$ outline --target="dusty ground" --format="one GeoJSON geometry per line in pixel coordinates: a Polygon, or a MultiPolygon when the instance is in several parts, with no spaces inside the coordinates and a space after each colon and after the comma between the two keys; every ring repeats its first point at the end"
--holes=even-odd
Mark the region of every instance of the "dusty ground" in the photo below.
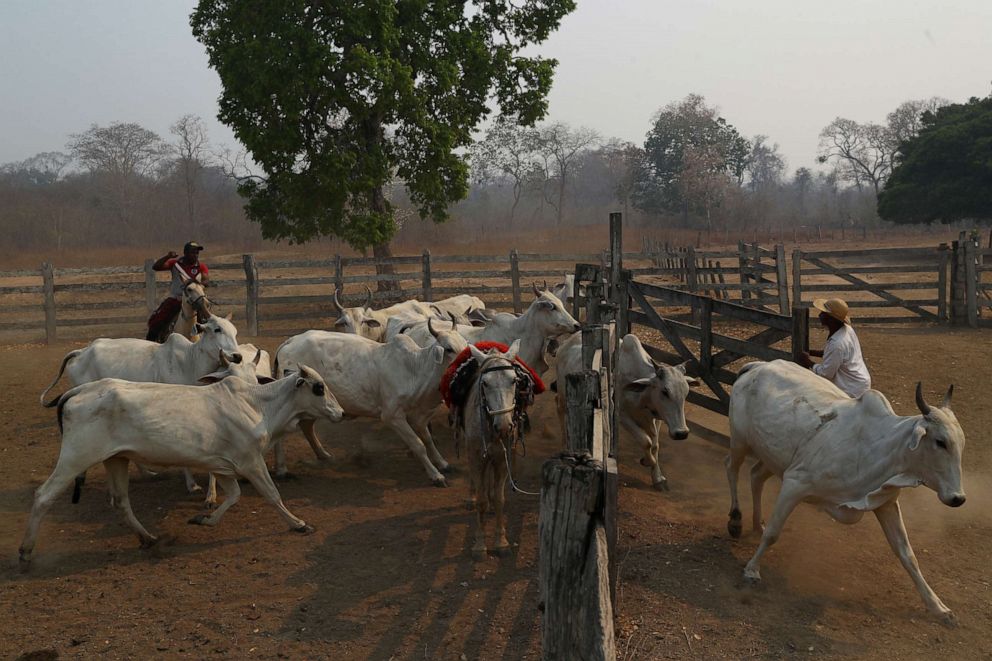
{"type": "MultiPolygon", "coordinates": [[[[288,507],[318,528],[312,537],[287,533],[277,515],[246,484],[244,497],[214,530],[186,525],[199,503],[185,495],[180,475],[131,484],[135,513],[153,530],[176,537],[173,544],[144,552],[107,503],[101,468],[93,469],[80,505],[72,506],[67,493],[44,521],[35,563],[27,575],[17,571],[16,552],[33,492],[53,467],[59,446],[53,415],[36,401],[70,343],[52,347],[10,346],[1,350],[0,414],[7,422],[0,436],[0,656],[13,659],[26,652],[53,650],[64,658],[181,657],[419,659],[514,659],[539,657],[536,569],[537,499],[519,495],[510,497],[510,539],[520,545],[508,560],[471,561],[471,518],[461,505],[467,491],[463,469],[453,476],[450,489],[435,489],[390,432],[355,422],[323,430],[337,460],[331,466],[316,465],[301,438],[290,444],[291,467],[298,478],[279,485],[288,507]],[[352,456],[364,442],[366,461],[352,456]]],[[[671,493],[653,491],[632,447],[622,452],[621,578],[618,633],[621,658],[863,658],[992,658],[992,590],[988,573],[992,455],[988,447],[988,384],[992,375],[989,333],[935,329],[864,330],[860,334],[878,388],[889,394],[898,413],[913,413],[913,383],[923,377],[932,400],[953,380],[956,386],[954,405],[971,443],[964,454],[968,503],[958,511],[942,507],[934,494],[922,488],[904,495],[907,525],[925,576],[961,621],[951,630],[929,619],[912,585],[870,516],[856,526],[840,526],[809,507],[800,507],[763,563],[764,587],[742,591],[738,578],[757,541],[752,535],[733,542],[724,532],[728,502],[721,449],[694,436],[678,445],[666,441],[663,452],[671,493]]],[[[517,478],[524,488],[536,488],[541,459],[555,452],[557,442],[534,433],[517,478]]],[[[544,398],[533,417],[552,421],[550,399],[544,398]]],[[[449,433],[441,429],[442,452],[454,459],[449,433]]],[[[722,421],[693,411],[690,416],[717,428],[722,421]]],[[[278,341],[267,337],[260,343],[272,351],[278,341]]]]}

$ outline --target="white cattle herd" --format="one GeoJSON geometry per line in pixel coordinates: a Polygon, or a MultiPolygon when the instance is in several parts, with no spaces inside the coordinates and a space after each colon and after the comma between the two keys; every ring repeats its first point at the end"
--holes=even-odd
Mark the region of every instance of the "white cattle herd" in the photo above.
{"type": "MultiPolygon", "coordinates": [[[[299,429],[319,460],[331,460],[316,435],[316,422],[358,418],[381,420],[401,438],[435,486],[445,486],[450,466],[436,446],[430,424],[442,401],[442,381],[460,373],[465,391],[451,417],[456,438],[467,445],[471,496],[479,517],[473,552],[487,552],[485,511],[496,511],[496,554],[509,552],[503,517],[504,490],[513,451],[540,376],[552,368],[558,376],[581,370],[581,327],[562,302],[571,302],[576,283],[567,281],[539,291],[524,314],[493,313],[475,296],[463,295],[435,302],[407,301],[376,311],[370,289],[365,305],[345,309],[335,291],[333,331],[311,330],[285,340],[272,357],[250,344],[239,345],[232,320],[212,315],[202,289],[186,293],[188,332],[196,341],[174,333],[162,344],[136,339],[100,339],[66,354],[51,385],[41,395],[43,405],[56,408],[62,443],[55,470],[37,490],[19,555],[24,568],[28,568],[43,515],[75,479],[73,502],[78,502],[84,472],[103,462],[110,499],[146,547],[158,541],[134,516],[128,498],[129,464],[184,468],[189,491],[199,491],[190,470],[210,473],[205,509],[189,523],[215,526],[240,496],[238,477],[247,479],[297,533],[314,530],[285,507],[266,467],[265,454],[275,448],[276,477],[286,474],[282,438],[299,429]],[[64,372],[70,385],[63,394],[45,402],[64,372]],[[216,482],[227,496],[216,509],[216,482]]],[[[737,493],[738,469],[749,455],[757,460],[750,470],[754,528],[762,540],[743,573],[748,581],[760,580],[759,559],[778,537],[789,514],[802,501],[814,503],[841,523],[855,523],[868,511],[874,512],[889,542],[932,613],[950,620],[951,613],[922,577],[903,524],[898,498],[901,488],[923,485],[935,490],[943,503],[954,508],[964,503],[961,468],[965,435],[950,407],[951,389],[940,406],[927,405],[917,385],[918,416],[899,417],[882,394],[874,389],[853,400],[828,381],[790,362],[746,364],[734,386],[730,401],[730,451],[726,466],[732,499],[727,531],[736,539],[743,531],[737,493]],[[783,483],[767,526],[762,526],[761,497],[764,482],[775,474],[783,483]]],[[[638,442],[655,488],[668,489],[658,458],[661,422],[675,441],[688,437],[684,406],[690,388],[699,382],[686,374],[686,365],[656,364],[634,334],[623,337],[618,352],[619,425],[638,442]]],[[[560,421],[564,425],[564,388],[553,382],[560,421]]]]}

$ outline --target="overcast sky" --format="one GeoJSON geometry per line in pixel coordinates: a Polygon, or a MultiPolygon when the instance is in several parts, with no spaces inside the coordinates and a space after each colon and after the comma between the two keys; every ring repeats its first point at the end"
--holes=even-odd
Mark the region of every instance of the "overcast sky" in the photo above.
{"type": "MultiPolygon", "coordinates": [[[[642,143],[654,111],[693,92],[700,93],[746,136],[766,134],[779,143],[791,169],[814,162],[819,130],[838,115],[861,121],[884,121],[885,115],[904,100],[939,95],[957,102],[992,92],[992,0],[750,0],[578,0],[578,8],[540,51],[559,60],[548,118],[591,127],[604,134],[642,143]]],[[[195,113],[207,120],[212,142],[234,146],[233,134],[215,120],[219,83],[188,26],[192,0],[0,0],[0,163],[23,159],[42,151],[63,149],[69,134],[114,121],[137,122],[167,138],[169,125],[184,113],[195,113]]]]}

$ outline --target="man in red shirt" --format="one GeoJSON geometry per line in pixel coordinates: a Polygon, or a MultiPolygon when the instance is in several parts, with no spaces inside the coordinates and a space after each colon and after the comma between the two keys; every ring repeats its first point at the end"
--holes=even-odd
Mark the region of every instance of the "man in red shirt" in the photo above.
{"type": "Polygon", "coordinates": [[[182,257],[171,251],[156,261],[151,268],[156,271],[172,271],[172,279],[169,295],[160,305],[148,320],[148,332],[146,338],[151,341],[163,341],[167,335],[164,331],[171,327],[175,319],[181,310],[184,284],[190,279],[196,280],[205,287],[209,285],[208,269],[207,265],[199,261],[199,253],[204,247],[195,242],[187,242],[184,247],[182,257]]]}

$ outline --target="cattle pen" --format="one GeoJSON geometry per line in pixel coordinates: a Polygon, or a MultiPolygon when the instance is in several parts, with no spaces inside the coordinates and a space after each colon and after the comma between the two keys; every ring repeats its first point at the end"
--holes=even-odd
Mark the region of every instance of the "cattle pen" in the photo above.
{"type": "MultiPolygon", "coordinates": [[[[767,592],[747,592],[735,585],[743,559],[739,546],[724,538],[725,487],[720,445],[696,443],[666,447],[673,490],[661,495],[632,468],[633,448],[623,446],[611,425],[611,345],[627,330],[638,334],[653,357],[664,362],[687,362],[704,383],[689,399],[691,420],[711,426],[725,415],[725,394],[747,360],[790,357],[810,342],[808,300],[833,294],[887,304],[859,306],[860,319],[894,317],[865,329],[865,342],[882,388],[912,402],[907,376],[960,385],[962,423],[979,430],[988,420],[980,405],[988,370],[983,364],[957,375],[954,362],[915,357],[924,342],[945,342],[949,354],[975,343],[980,336],[968,329],[968,276],[981,298],[985,251],[949,244],[895,259],[890,252],[817,256],[833,268],[888,269],[850,272],[870,285],[921,282],[927,287],[880,287],[901,300],[892,302],[803,258],[798,291],[788,247],[706,250],[643,245],[642,250],[575,253],[552,261],[547,253],[518,254],[517,298],[525,308],[532,285],[573,272],[586,295],[575,300],[586,312],[588,369],[568,380],[573,407],[564,457],[559,439],[531,438],[530,455],[515,477],[524,485],[544,484],[542,500],[514,497],[511,527],[520,544],[511,560],[472,563],[463,557],[465,513],[451,504],[452,493],[416,485],[419,477],[387,442],[373,435],[379,457],[351,464],[346,436],[361,433],[353,426],[329,443],[338,460],[332,468],[313,466],[301,451],[290,458],[301,479],[279,487],[319,528],[316,537],[290,540],[271,532],[272,522],[250,493],[221,528],[189,530],[181,525],[193,503],[175,503],[177,483],[135,484],[136,507],[155,514],[152,525],[182,537],[152,558],[104,523],[110,515],[100,497],[56,514],[58,533],[50,532],[53,560],[28,578],[6,577],[10,602],[35,613],[30,631],[14,623],[8,634],[39,650],[47,645],[79,655],[210,654],[364,658],[534,658],[549,649],[548,633],[562,643],[601,641],[601,658],[887,657],[988,651],[989,587],[974,579],[989,527],[977,517],[943,520],[928,510],[922,493],[909,493],[924,570],[965,614],[963,627],[953,633],[929,626],[895,561],[875,562],[883,540],[861,539],[851,530],[823,529],[816,513],[801,514],[794,525],[824,549],[820,556],[776,546],[780,562],[769,571],[767,592]],[[545,544],[598,562],[555,566],[574,580],[591,581],[597,598],[549,603],[545,544]],[[539,521],[559,503],[593,494],[571,522],[545,534],[539,521]],[[540,627],[541,617],[569,618],[572,606],[581,607],[582,634],[563,626],[540,627]],[[566,534],[592,526],[592,537],[566,534]],[[932,313],[937,319],[908,310],[908,304],[932,313]],[[92,613],[90,625],[71,613],[92,613]],[[947,288],[942,310],[938,291],[947,288]],[[176,615],[176,599],[187,605],[176,615]]],[[[51,373],[30,374],[31,359],[55,367],[65,346],[100,333],[138,334],[147,311],[166,290],[158,280],[149,298],[143,267],[114,271],[52,270],[50,281],[56,328],[51,347],[8,347],[9,374],[18,385],[3,396],[6,408],[26,412],[16,421],[4,476],[15,487],[5,495],[3,515],[15,537],[36,476],[28,474],[53,452],[54,423],[45,411],[30,409],[51,373]]],[[[363,282],[376,286],[375,261],[257,259],[254,294],[242,260],[216,270],[215,305],[243,325],[253,295],[261,343],[277,342],[306,323],[329,328],[334,319],[331,292],[342,283],[349,304],[364,301],[363,282]]],[[[488,305],[513,311],[515,298],[510,254],[494,257],[494,263],[440,260],[420,254],[394,265],[401,292],[373,291],[375,301],[418,295],[440,298],[448,287],[470,294],[473,285],[504,289],[477,293],[488,305]]],[[[16,306],[18,342],[46,339],[44,291],[2,292],[16,306]]],[[[38,287],[39,271],[17,272],[3,286],[38,287]]],[[[968,470],[988,472],[988,453],[976,443],[968,470]]]]}

